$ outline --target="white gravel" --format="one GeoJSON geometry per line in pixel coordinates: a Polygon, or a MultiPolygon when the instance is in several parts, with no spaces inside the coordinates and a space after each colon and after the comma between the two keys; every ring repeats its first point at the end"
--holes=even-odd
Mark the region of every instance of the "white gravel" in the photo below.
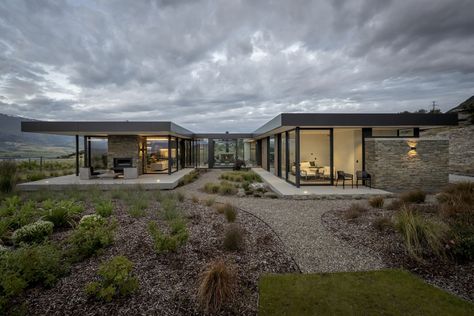
{"type": "Polygon", "coordinates": [[[267,199],[248,197],[240,198],[206,194],[200,190],[206,182],[218,182],[219,174],[223,171],[213,170],[203,174],[197,181],[178,189],[190,196],[195,195],[201,199],[205,199],[212,196],[219,202],[229,202],[240,208],[257,216],[269,224],[282,240],[302,271],[306,273],[321,272],[361,271],[385,268],[381,258],[377,254],[362,246],[356,249],[344,241],[339,239],[323,226],[321,215],[328,211],[345,208],[355,201],[349,200],[303,200],[267,199]]]}

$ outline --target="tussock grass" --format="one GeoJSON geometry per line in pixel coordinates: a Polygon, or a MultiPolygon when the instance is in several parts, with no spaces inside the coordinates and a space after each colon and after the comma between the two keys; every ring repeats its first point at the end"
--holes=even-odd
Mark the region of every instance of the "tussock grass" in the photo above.
{"type": "Polygon", "coordinates": [[[369,205],[374,208],[382,208],[384,205],[384,198],[380,196],[376,196],[378,197],[373,197],[369,199],[369,205]]]}
{"type": "Polygon", "coordinates": [[[407,192],[401,194],[400,196],[400,200],[406,203],[422,203],[424,202],[426,197],[426,193],[424,191],[420,190],[415,190],[407,192]]]}
{"type": "Polygon", "coordinates": [[[367,209],[363,206],[360,204],[356,203],[352,203],[350,207],[345,211],[344,216],[347,219],[355,219],[359,217],[364,213],[367,212],[367,209]]]}

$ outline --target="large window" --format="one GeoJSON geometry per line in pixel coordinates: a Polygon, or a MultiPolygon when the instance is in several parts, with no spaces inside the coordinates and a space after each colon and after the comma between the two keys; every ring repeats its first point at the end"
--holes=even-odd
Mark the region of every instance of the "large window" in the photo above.
{"type": "Polygon", "coordinates": [[[89,159],[90,165],[95,170],[108,169],[107,163],[108,143],[107,138],[103,137],[88,137],[89,155],[90,155],[89,159]]]}
{"type": "Polygon", "coordinates": [[[281,173],[281,177],[284,179],[286,179],[286,133],[282,133],[281,136],[281,158],[280,163],[281,173]]]}
{"type": "Polygon", "coordinates": [[[147,137],[146,140],[145,152],[144,156],[145,160],[145,173],[168,173],[168,137],[147,137]]]}
{"type": "Polygon", "coordinates": [[[316,130],[318,129],[310,130],[302,129],[300,132],[300,185],[309,184],[331,184],[331,138],[330,130],[316,130]]]}
{"type": "Polygon", "coordinates": [[[178,145],[176,137],[171,137],[170,140],[171,153],[171,157],[170,161],[171,163],[171,172],[177,171],[178,167],[178,156],[177,152],[178,148],[178,145]]]}
{"type": "Polygon", "coordinates": [[[297,131],[293,130],[289,132],[288,133],[288,164],[290,169],[288,173],[288,180],[291,182],[296,183],[296,132],[297,131]]]}
{"type": "Polygon", "coordinates": [[[198,139],[196,140],[197,146],[197,164],[198,168],[208,168],[208,149],[209,151],[208,143],[208,139],[198,139]]]}
{"type": "Polygon", "coordinates": [[[268,152],[269,158],[269,165],[268,167],[270,172],[274,174],[275,174],[275,138],[276,137],[272,136],[268,138],[270,139],[269,140],[268,152]]]}
{"type": "Polygon", "coordinates": [[[239,153],[239,159],[243,159],[245,162],[246,166],[251,167],[256,165],[256,142],[249,139],[244,139],[242,140],[243,144],[243,155],[242,157],[239,153]]]}
{"type": "Polygon", "coordinates": [[[234,139],[214,139],[214,167],[233,167],[237,158],[237,141],[234,139]]]}
{"type": "Polygon", "coordinates": [[[362,129],[334,129],[334,167],[335,171],[343,171],[355,175],[357,170],[362,170],[362,129]]]}

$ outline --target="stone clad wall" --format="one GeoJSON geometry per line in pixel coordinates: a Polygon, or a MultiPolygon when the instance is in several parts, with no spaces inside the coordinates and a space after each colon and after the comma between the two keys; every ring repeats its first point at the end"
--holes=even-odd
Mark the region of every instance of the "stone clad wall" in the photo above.
{"type": "Polygon", "coordinates": [[[109,169],[113,167],[114,158],[133,158],[133,166],[138,168],[138,173],[141,174],[142,172],[142,162],[139,156],[139,145],[140,137],[135,135],[108,135],[108,155],[107,160],[109,169]]]}
{"type": "Polygon", "coordinates": [[[411,138],[367,138],[365,148],[366,170],[373,176],[373,187],[395,192],[417,189],[421,189],[430,192],[436,191],[448,184],[449,178],[449,141],[445,139],[411,138]],[[410,147],[417,147],[411,151],[410,147]]]}

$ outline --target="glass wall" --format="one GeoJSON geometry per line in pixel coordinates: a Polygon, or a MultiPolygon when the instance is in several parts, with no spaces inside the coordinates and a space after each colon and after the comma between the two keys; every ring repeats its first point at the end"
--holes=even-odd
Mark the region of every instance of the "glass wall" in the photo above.
{"type": "Polygon", "coordinates": [[[208,140],[207,138],[205,139],[198,139],[196,140],[197,146],[197,167],[200,168],[208,168],[208,155],[209,147],[208,140]]]}
{"type": "Polygon", "coordinates": [[[281,177],[284,179],[286,179],[286,133],[282,133],[281,136],[281,150],[280,148],[281,154],[280,166],[281,170],[281,177]]]}
{"type": "Polygon", "coordinates": [[[269,147],[268,151],[269,159],[269,171],[274,174],[275,174],[275,138],[276,137],[273,136],[269,137],[269,147]]]}
{"type": "Polygon", "coordinates": [[[144,173],[168,173],[168,136],[164,137],[147,137],[146,140],[145,152],[144,153],[145,162],[144,173]]]}
{"type": "Polygon", "coordinates": [[[293,130],[288,132],[288,138],[287,142],[288,146],[288,164],[290,169],[288,173],[288,181],[289,181],[295,184],[296,182],[296,132],[297,131],[293,130]]]}
{"type": "Polygon", "coordinates": [[[177,153],[178,145],[176,137],[172,137],[170,138],[171,156],[171,160],[170,158],[171,166],[171,172],[177,171],[178,167],[178,155],[177,153]]]}
{"type": "Polygon", "coordinates": [[[331,184],[331,139],[330,130],[315,130],[300,129],[300,185],[309,184],[331,184]]]}
{"type": "Polygon", "coordinates": [[[220,168],[233,167],[237,158],[237,141],[234,139],[214,139],[214,167],[220,168]]]}
{"type": "Polygon", "coordinates": [[[239,159],[243,159],[244,160],[247,167],[251,167],[256,166],[256,142],[250,139],[244,139],[242,140],[243,144],[243,156],[239,155],[238,154],[239,159]]]}
{"type": "Polygon", "coordinates": [[[88,142],[90,158],[89,159],[90,165],[94,170],[107,169],[107,165],[108,143],[108,139],[105,137],[88,137],[88,142]]]}

